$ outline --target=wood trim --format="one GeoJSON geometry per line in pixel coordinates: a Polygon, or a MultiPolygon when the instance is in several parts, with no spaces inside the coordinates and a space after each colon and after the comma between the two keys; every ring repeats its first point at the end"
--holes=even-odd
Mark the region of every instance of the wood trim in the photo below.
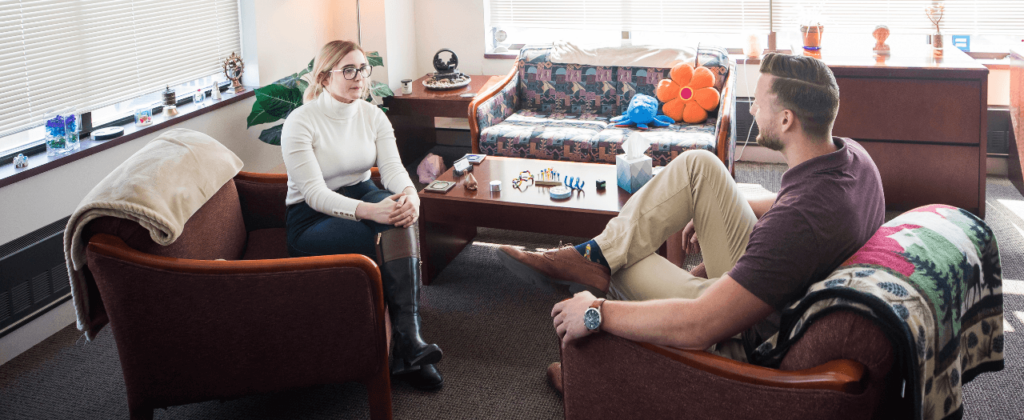
{"type": "Polygon", "coordinates": [[[863,393],[866,368],[862,363],[846,359],[836,360],[808,369],[797,371],[785,371],[752,365],[701,351],[693,350],[685,350],[645,343],[635,343],[645,348],[696,369],[721,377],[748,384],[780,388],[826,390],[850,394],[863,393]]]}
{"type": "Polygon", "coordinates": [[[179,116],[164,120],[145,127],[136,127],[134,122],[121,127],[125,129],[125,134],[115,139],[99,141],[94,140],[90,137],[81,140],[81,149],[68,155],[56,157],[47,157],[44,152],[29,156],[29,168],[14,168],[12,161],[0,162],[0,188],[59,167],[105,150],[150,134],[169,128],[177,124],[255,95],[252,87],[244,92],[226,96],[219,101],[211,103],[199,109],[189,109],[195,105],[184,105],[179,107],[179,116]]]}
{"type": "Polygon", "coordinates": [[[264,260],[235,260],[229,261],[186,259],[151,255],[131,248],[121,238],[108,234],[97,234],[90,239],[87,250],[101,255],[150,268],[192,274],[247,274],[274,273],[344,267],[360,268],[378,287],[381,283],[379,269],[375,262],[367,256],[355,254],[332,255],[264,260]]]}
{"type": "Polygon", "coordinates": [[[241,171],[235,176],[235,180],[273,184],[280,184],[287,183],[287,174],[275,173],[260,173],[241,171]]]}
{"type": "MultiPolygon", "coordinates": [[[[727,147],[729,142],[729,137],[726,133],[725,127],[731,126],[733,104],[735,100],[735,96],[733,92],[735,85],[736,67],[733,63],[730,67],[729,75],[724,86],[722,97],[726,99],[720,105],[720,112],[723,112],[722,119],[722,123],[719,129],[717,144],[717,153],[719,158],[724,164],[728,165],[728,157],[733,152],[731,148],[727,147]]],[[[732,176],[735,177],[735,172],[734,167],[729,169],[732,176]]]]}
{"type": "Polygon", "coordinates": [[[517,66],[513,65],[512,69],[503,80],[491,86],[491,89],[481,94],[476,95],[469,105],[468,110],[468,117],[470,129],[471,141],[471,149],[472,153],[476,154],[480,153],[479,145],[480,137],[480,131],[477,122],[476,111],[481,103],[491,98],[503,89],[512,79],[518,70],[517,66]]]}

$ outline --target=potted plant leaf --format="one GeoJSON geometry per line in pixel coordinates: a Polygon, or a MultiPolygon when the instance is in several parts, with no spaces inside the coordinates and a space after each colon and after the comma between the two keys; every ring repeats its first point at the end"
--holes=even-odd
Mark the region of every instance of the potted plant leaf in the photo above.
{"type": "MultiPolygon", "coordinates": [[[[247,129],[260,124],[271,123],[286,119],[291,112],[302,105],[302,96],[311,79],[311,74],[315,60],[311,60],[305,69],[255,90],[256,99],[247,120],[247,129]]],[[[387,112],[387,108],[381,105],[380,98],[395,95],[386,84],[370,80],[369,95],[364,99],[369,102],[378,104],[382,111],[387,112]]],[[[283,123],[263,130],[259,136],[259,140],[272,145],[280,145],[283,123]]],[[[371,67],[383,66],[383,60],[377,52],[368,52],[366,56],[368,63],[371,67]]]]}

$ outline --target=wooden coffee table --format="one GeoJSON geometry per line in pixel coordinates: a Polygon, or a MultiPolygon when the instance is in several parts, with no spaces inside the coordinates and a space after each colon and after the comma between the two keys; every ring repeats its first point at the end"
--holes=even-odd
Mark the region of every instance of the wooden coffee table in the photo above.
{"type": "Polygon", "coordinates": [[[477,191],[471,191],[464,188],[466,176],[454,177],[451,169],[437,178],[446,181],[458,181],[458,186],[444,194],[421,191],[420,240],[423,252],[424,268],[423,284],[429,284],[475,237],[477,227],[483,227],[591,238],[601,232],[609,220],[616,216],[623,205],[631,195],[616,186],[616,165],[499,157],[489,156],[480,165],[474,165],[473,173],[479,184],[477,191]],[[549,196],[549,188],[532,185],[521,191],[512,187],[512,180],[526,169],[536,176],[542,170],[550,167],[565,175],[579,177],[585,181],[583,191],[565,200],[552,200],[549,196]],[[500,180],[502,184],[501,192],[489,192],[489,185],[492,180],[500,180]],[[596,189],[596,179],[604,179],[608,186],[602,192],[596,189]]]}

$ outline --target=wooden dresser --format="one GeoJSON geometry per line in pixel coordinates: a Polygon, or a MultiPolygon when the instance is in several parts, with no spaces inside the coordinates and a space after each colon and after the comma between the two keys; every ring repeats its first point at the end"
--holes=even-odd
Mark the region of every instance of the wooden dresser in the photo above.
{"type": "Polygon", "coordinates": [[[820,58],[832,69],[840,89],[840,107],[833,131],[834,136],[853,138],[866,148],[878,167],[882,177],[887,209],[903,211],[927,204],[945,204],[957,206],[984,218],[985,198],[987,130],[987,89],[988,69],[956,48],[948,47],[943,58],[935,60],[928,45],[903,46],[893,45],[890,57],[880,58],[871,52],[872,41],[859,48],[823,48],[820,58]]]}

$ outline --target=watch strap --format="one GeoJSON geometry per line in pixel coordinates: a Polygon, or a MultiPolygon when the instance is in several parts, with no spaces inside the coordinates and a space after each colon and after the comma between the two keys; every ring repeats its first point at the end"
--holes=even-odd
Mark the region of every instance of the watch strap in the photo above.
{"type": "Polygon", "coordinates": [[[600,311],[601,308],[606,300],[607,299],[601,298],[596,300],[591,304],[590,308],[598,309],[600,311]]]}

